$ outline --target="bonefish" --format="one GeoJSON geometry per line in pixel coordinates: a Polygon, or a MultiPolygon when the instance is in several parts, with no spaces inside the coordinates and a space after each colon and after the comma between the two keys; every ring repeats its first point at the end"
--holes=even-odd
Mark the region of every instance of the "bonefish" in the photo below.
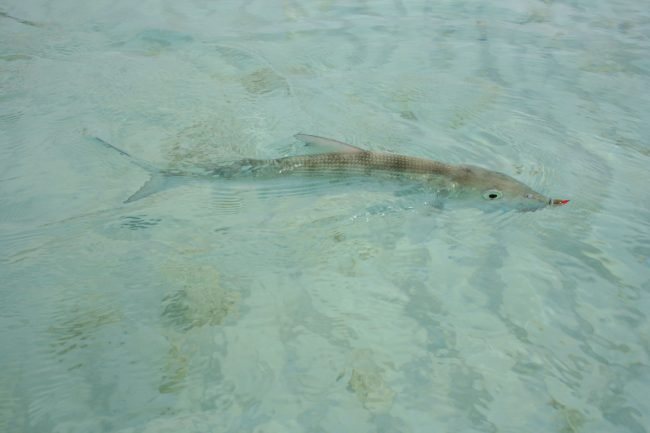
{"type": "Polygon", "coordinates": [[[96,141],[116,151],[149,172],[152,178],[124,202],[132,202],[148,196],[168,187],[168,180],[182,176],[225,178],[234,178],[240,176],[270,177],[303,174],[360,175],[386,175],[411,179],[435,191],[454,192],[477,201],[493,203],[495,207],[523,210],[535,210],[550,206],[559,206],[567,204],[570,200],[549,198],[533,190],[526,185],[505,174],[472,165],[454,165],[432,160],[396,154],[369,151],[340,141],[306,134],[296,134],[296,138],[304,143],[322,148],[327,151],[318,154],[291,156],[273,159],[243,159],[226,164],[209,167],[202,167],[197,171],[183,171],[157,168],[96,137],[96,141]]]}

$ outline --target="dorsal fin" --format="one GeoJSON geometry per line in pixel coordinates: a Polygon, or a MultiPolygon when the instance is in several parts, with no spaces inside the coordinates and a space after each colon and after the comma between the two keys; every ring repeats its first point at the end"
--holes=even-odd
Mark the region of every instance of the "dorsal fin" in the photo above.
{"type": "Polygon", "coordinates": [[[318,136],[310,135],[300,133],[295,135],[295,138],[309,145],[322,147],[326,152],[347,153],[351,153],[368,152],[361,148],[339,141],[318,136]]]}

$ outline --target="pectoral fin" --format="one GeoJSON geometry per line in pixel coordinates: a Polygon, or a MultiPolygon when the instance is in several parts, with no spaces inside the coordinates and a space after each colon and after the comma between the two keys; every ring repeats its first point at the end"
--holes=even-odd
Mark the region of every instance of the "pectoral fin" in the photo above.
{"type": "Polygon", "coordinates": [[[318,136],[310,135],[300,133],[295,135],[295,138],[311,146],[317,146],[323,148],[324,152],[341,153],[352,153],[367,152],[364,149],[339,141],[318,136]]]}

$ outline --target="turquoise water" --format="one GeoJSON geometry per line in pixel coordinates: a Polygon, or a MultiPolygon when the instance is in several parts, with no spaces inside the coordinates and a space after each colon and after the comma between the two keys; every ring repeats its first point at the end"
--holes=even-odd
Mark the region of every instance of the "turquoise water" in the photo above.
{"type": "Polygon", "coordinates": [[[0,432],[647,432],[650,425],[650,324],[650,195],[648,184],[650,161],[650,8],[633,0],[594,1],[318,1],[58,2],[6,0],[0,13],[0,432]],[[100,137],[159,167],[189,167],[245,157],[275,157],[295,153],[297,132],[324,135],[371,149],[481,166],[506,173],[547,195],[572,200],[568,206],[529,213],[492,213],[452,202],[434,206],[427,196],[381,180],[292,179],[229,181],[188,180],[174,188],[132,203],[122,203],[147,180],[147,173],[116,153],[95,144],[88,136],[100,137]]]}

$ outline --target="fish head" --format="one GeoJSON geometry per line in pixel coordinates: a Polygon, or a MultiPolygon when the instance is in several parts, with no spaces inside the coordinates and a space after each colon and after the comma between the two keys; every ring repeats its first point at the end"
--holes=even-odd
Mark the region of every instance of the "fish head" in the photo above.
{"type": "Polygon", "coordinates": [[[453,177],[455,182],[475,199],[481,202],[490,209],[533,211],[549,206],[559,206],[567,204],[569,200],[549,198],[535,191],[523,183],[505,174],[478,167],[465,165],[458,167],[458,171],[453,177]]]}

